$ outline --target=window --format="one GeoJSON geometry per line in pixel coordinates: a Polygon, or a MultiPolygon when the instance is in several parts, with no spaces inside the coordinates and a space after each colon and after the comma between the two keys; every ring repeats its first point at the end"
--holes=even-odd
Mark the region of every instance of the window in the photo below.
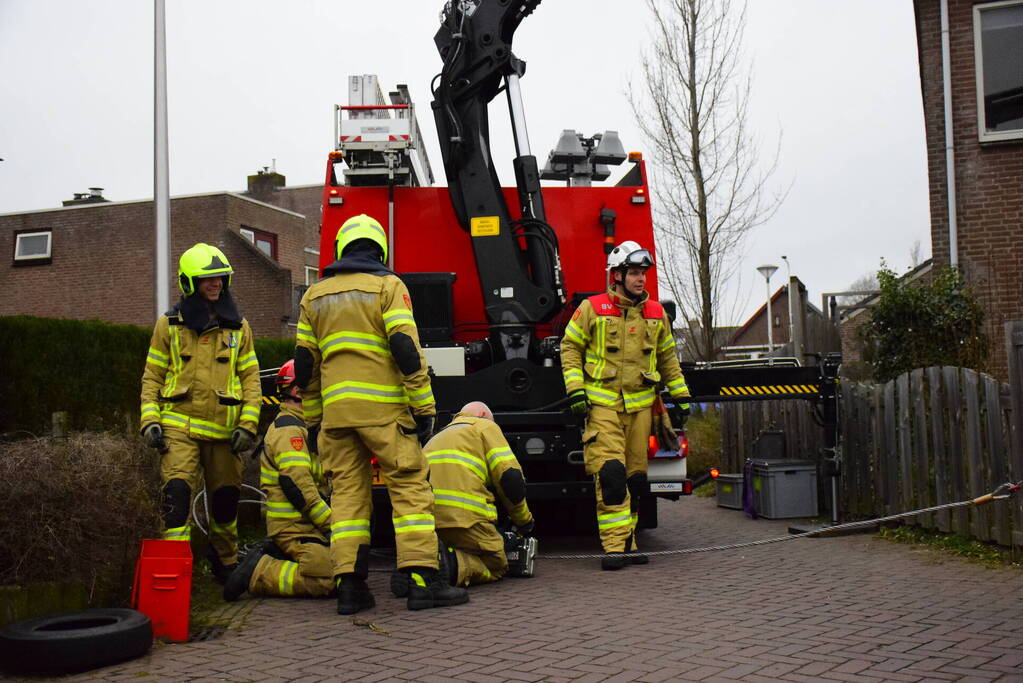
{"type": "Polygon", "coordinates": [[[277,260],[277,240],[276,235],[251,228],[242,226],[239,231],[241,235],[271,259],[277,260]]]}
{"type": "Polygon", "coordinates": [[[993,141],[1023,138],[1023,0],[1009,0],[974,6],[974,28],[978,107],[978,127],[980,141],[993,141]]]}
{"type": "Polygon", "coordinates": [[[319,273],[318,268],[310,266],[305,266],[305,285],[309,286],[313,284],[318,281],[319,277],[319,273]]]}
{"type": "Polygon", "coordinates": [[[14,259],[15,265],[24,265],[50,263],[51,259],[51,230],[23,232],[16,234],[14,259]]]}

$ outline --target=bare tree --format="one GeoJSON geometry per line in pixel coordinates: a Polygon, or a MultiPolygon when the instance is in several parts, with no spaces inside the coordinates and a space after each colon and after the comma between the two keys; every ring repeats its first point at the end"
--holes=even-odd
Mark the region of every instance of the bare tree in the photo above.
{"type": "Polygon", "coordinates": [[[722,297],[724,286],[736,276],[748,232],[772,217],[784,195],[766,196],[766,182],[777,168],[777,148],[771,164],[761,167],[757,147],[747,124],[752,74],[742,57],[741,47],[745,26],[746,3],[733,4],[732,0],[645,0],[653,18],[650,43],[642,57],[642,81],[627,88],[633,110],[651,152],[655,182],[655,228],[660,276],[680,307],[687,328],[693,332],[693,357],[712,360],[716,348],[715,327],[725,304],[722,297]]]}

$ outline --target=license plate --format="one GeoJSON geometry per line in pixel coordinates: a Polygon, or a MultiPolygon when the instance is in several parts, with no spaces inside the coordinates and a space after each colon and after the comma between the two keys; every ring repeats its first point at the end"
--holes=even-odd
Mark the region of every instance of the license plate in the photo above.
{"type": "Polygon", "coordinates": [[[651,493],[664,492],[683,492],[683,484],[680,482],[652,482],[650,485],[650,489],[651,493]]]}

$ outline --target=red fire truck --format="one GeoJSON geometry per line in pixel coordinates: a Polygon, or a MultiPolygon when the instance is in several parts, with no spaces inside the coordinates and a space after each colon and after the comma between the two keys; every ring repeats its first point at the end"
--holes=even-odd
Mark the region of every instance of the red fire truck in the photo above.
{"type": "MultiPolygon", "coordinates": [[[[376,217],[389,232],[389,264],[410,289],[418,330],[430,368],[440,427],[468,400],[482,400],[490,406],[526,473],[530,504],[551,500],[564,516],[573,501],[580,517],[592,517],[593,484],[582,468],[581,422],[567,410],[559,357],[560,337],[575,307],[586,297],[606,290],[605,256],[615,244],[631,239],[652,250],[654,244],[646,168],[640,153],[626,154],[613,131],[587,139],[567,130],[542,172],[530,150],[518,84],[526,65],[512,54],[512,37],[518,24],[540,4],[540,0],[460,0],[447,3],[435,41],[444,63],[432,86],[432,105],[448,187],[435,187],[408,89],[400,85],[385,102],[374,76],[353,76],[349,83],[349,104],[335,107],[335,150],[329,154],[323,198],[321,233],[321,268],[333,261],[335,235],[346,218],[363,213],[376,217]],[[490,152],[487,104],[503,90],[508,98],[517,155],[512,162],[517,186],[501,187],[490,152]],[[630,164],[614,186],[593,186],[610,175],[609,165],[630,164]],[[562,180],[567,186],[540,186],[541,178],[562,180]]],[[[685,438],[676,451],[650,451],[650,494],[641,500],[640,527],[656,527],[656,497],[678,498],[693,491],[685,466],[685,438]]],[[[647,282],[652,298],[657,296],[656,277],[647,282]]]]}

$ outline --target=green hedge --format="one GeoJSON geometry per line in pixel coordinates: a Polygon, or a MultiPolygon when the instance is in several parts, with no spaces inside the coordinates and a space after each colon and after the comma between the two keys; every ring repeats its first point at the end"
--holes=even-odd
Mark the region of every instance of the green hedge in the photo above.
{"type": "MultiPolygon", "coordinates": [[[[0,317],[0,432],[8,433],[24,431],[39,435],[50,432],[52,412],[63,411],[69,412],[71,429],[81,431],[120,431],[137,429],[141,377],[151,335],[151,328],[100,322],[18,316],[0,317]]],[[[255,345],[260,367],[277,367],[293,353],[294,339],[256,339],[255,345]]]]}

